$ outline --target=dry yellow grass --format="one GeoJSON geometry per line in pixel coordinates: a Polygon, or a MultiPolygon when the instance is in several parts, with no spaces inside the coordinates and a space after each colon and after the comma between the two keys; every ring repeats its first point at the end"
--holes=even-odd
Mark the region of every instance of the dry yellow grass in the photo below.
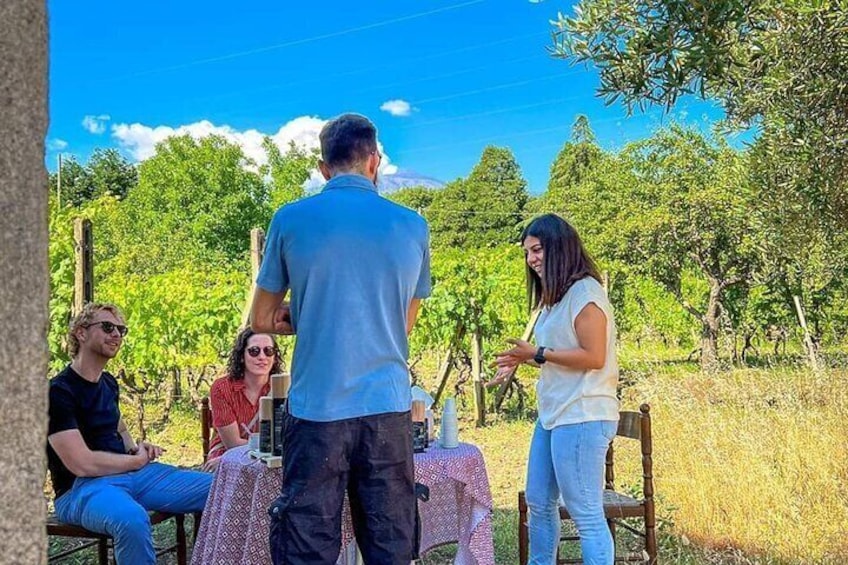
{"type": "MultiPolygon", "coordinates": [[[[816,377],[801,369],[736,370],[712,376],[701,374],[690,365],[639,361],[636,370],[625,370],[624,409],[636,409],[641,402],[651,403],[654,426],[654,466],[659,516],[667,520],[661,546],[662,562],[697,565],[728,564],[848,564],[848,391],[844,391],[848,370],[832,370],[816,377]]],[[[490,426],[476,430],[471,413],[470,388],[466,387],[460,439],[477,444],[484,453],[495,506],[494,527],[497,564],[517,563],[517,492],[523,488],[532,422],[529,418],[491,417],[490,426]]],[[[191,464],[199,459],[198,425],[194,411],[176,410],[171,423],[152,438],[168,447],[167,460],[191,464]]],[[[639,484],[641,473],[636,444],[617,449],[617,481],[620,488],[639,484]]],[[[453,550],[447,548],[428,557],[428,564],[451,563],[453,550]]],[[[532,406],[532,380],[522,377],[529,391],[532,406]]]]}
{"type": "MultiPolygon", "coordinates": [[[[641,402],[651,402],[655,437],[655,474],[661,513],[673,518],[675,532],[706,548],[736,548],[751,557],[794,563],[848,563],[848,419],[848,394],[843,390],[846,371],[829,371],[817,377],[799,370],[740,370],[715,376],[659,369],[642,375],[625,391],[624,404],[633,408],[641,402]]],[[[629,456],[621,462],[631,477],[639,461],[629,456]]]]}

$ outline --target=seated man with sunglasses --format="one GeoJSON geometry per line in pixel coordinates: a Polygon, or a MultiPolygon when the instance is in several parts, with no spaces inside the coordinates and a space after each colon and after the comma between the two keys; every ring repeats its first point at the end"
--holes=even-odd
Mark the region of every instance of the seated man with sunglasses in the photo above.
{"type": "Polygon", "coordinates": [[[115,377],[104,370],[108,361],[117,355],[128,329],[118,308],[110,304],[88,304],[71,322],[68,340],[71,363],[49,382],[48,464],[55,494],[55,512],[60,521],[113,536],[117,564],[154,564],[156,560],[148,511],[152,510],[176,513],[189,513],[203,510],[212,480],[212,475],[154,462],[163,453],[161,448],[146,442],[134,442],[121,418],[118,401],[119,389],[115,377]]]}

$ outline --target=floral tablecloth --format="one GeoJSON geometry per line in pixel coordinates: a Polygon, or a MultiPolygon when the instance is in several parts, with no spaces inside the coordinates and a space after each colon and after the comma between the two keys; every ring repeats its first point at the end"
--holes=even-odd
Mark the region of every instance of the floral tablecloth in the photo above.
{"type": "MultiPolygon", "coordinates": [[[[415,479],[431,488],[429,501],[419,503],[422,526],[421,553],[445,543],[457,542],[456,565],[494,565],[492,528],[492,499],[484,460],[478,447],[464,443],[453,449],[431,446],[425,453],[415,454],[415,479]]],[[[268,537],[270,520],[267,509],[281,491],[282,469],[270,469],[260,462],[249,458],[246,446],[228,451],[218,466],[192,556],[192,565],[264,565],[271,562],[268,537]]],[[[348,562],[353,539],[349,509],[346,502],[343,512],[343,550],[338,563],[348,562]]]]}

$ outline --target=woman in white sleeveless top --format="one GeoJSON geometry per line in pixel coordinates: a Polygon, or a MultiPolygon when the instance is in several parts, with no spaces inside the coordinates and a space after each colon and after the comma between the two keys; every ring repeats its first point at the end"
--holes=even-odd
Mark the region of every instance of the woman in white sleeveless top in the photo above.
{"type": "Polygon", "coordinates": [[[597,269],[573,227],[559,216],[548,214],[535,219],[524,231],[521,238],[526,258],[529,302],[532,308],[542,308],[535,329],[536,345],[517,339],[509,340],[513,348],[497,355],[498,372],[492,384],[502,380],[509,370],[523,362],[541,367],[537,386],[538,416],[529,453],[526,495],[529,512],[529,563],[537,565],[554,564],[560,532],[558,501],[561,497],[579,532],[583,561],[587,565],[608,565],[613,563],[613,543],[603,512],[603,481],[605,454],[617,428],[619,405],[616,394],[618,375],[613,314],[597,269]]]}

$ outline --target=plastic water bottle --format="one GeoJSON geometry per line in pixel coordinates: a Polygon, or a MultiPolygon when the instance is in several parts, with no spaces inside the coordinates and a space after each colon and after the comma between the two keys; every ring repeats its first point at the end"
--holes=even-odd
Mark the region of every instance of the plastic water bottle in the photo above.
{"type": "Polygon", "coordinates": [[[447,448],[455,448],[459,446],[458,435],[458,425],[457,412],[455,398],[451,397],[446,399],[442,413],[440,433],[440,438],[442,447],[447,448]]]}

